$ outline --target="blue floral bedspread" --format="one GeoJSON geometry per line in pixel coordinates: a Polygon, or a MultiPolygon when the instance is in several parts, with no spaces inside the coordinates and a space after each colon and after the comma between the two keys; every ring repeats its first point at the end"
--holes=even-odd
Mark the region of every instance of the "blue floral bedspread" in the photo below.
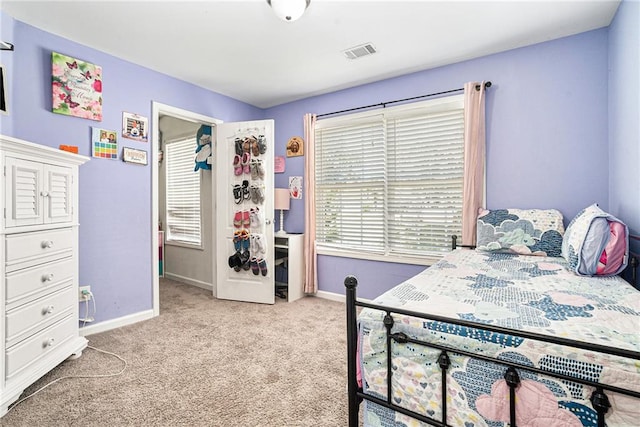
{"type": "MultiPolygon", "coordinates": [[[[618,277],[580,277],[569,271],[563,258],[502,254],[460,249],[452,252],[438,263],[380,296],[374,302],[381,305],[588,342],[640,352],[640,292],[618,277]]],[[[551,344],[395,314],[393,332],[403,332],[412,337],[551,371],[640,391],[640,361],[551,344]]],[[[505,368],[494,363],[450,353],[451,365],[448,371],[448,400],[447,421],[451,426],[474,427],[484,426],[495,427],[507,426],[509,418],[508,390],[503,379],[505,368]]],[[[522,427],[567,427],[596,426],[596,414],[589,401],[592,388],[520,370],[521,383],[517,390],[517,426],[522,427]]],[[[392,399],[395,404],[441,420],[441,373],[437,361],[440,351],[414,344],[392,344],[392,399]]],[[[382,312],[364,308],[359,317],[359,357],[364,391],[385,399],[387,393],[385,329],[381,322],[382,312]]],[[[640,401],[607,391],[612,407],[605,418],[608,426],[637,426],[640,401]]],[[[367,402],[364,418],[366,426],[420,426],[425,424],[367,402]]]]}

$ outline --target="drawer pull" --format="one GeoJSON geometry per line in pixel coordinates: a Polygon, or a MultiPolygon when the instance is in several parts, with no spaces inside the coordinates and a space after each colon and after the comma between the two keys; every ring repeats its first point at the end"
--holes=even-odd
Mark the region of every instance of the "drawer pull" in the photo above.
{"type": "Polygon", "coordinates": [[[45,348],[50,347],[54,345],[54,338],[50,338],[46,340],[45,340],[42,345],[44,349],[45,348]]]}
{"type": "Polygon", "coordinates": [[[53,247],[54,242],[51,240],[47,240],[49,241],[42,241],[41,246],[46,249],[46,248],[50,248],[53,247]]]}
{"type": "Polygon", "coordinates": [[[54,276],[53,272],[42,276],[42,281],[45,282],[49,282],[53,280],[54,276]]]}
{"type": "Polygon", "coordinates": [[[48,305],[50,306],[44,307],[42,311],[43,315],[45,315],[53,313],[54,309],[54,306],[52,305],[48,305]]]}

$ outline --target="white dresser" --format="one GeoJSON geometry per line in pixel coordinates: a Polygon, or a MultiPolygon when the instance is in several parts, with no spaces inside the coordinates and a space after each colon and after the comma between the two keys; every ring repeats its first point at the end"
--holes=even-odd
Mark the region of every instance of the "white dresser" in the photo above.
{"type": "Polygon", "coordinates": [[[0,135],[0,163],[2,174],[0,192],[3,214],[0,230],[0,274],[2,278],[0,312],[0,416],[5,414],[8,406],[18,398],[24,389],[69,357],[79,357],[88,341],[79,335],[78,305],[78,167],[90,158],[0,135]]]}

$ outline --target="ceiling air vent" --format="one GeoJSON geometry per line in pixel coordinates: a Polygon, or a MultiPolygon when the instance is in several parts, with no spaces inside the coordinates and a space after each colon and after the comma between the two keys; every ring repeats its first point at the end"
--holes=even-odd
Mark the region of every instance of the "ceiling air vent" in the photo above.
{"type": "Polygon", "coordinates": [[[370,55],[371,55],[377,52],[375,48],[371,43],[367,43],[362,45],[351,48],[344,51],[343,52],[348,59],[355,59],[370,55]]]}

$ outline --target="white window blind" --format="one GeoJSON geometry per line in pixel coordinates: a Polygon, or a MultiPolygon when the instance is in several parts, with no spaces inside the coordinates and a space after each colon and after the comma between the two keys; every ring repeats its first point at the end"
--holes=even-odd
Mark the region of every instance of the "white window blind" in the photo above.
{"type": "Polygon", "coordinates": [[[384,124],[380,117],[374,117],[372,121],[367,121],[318,130],[316,136],[316,207],[317,241],[340,247],[354,249],[366,248],[375,251],[384,252],[384,219],[385,175],[384,124]]]}
{"type": "Polygon", "coordinates": [[[195,137],[167,143],[165,147],[166,167],[166,203],[167,241],[178,242],[200,246],[201,242],[201,214],[200,191],[200,173],[194,171],[194,155],[197,143],[195,137]]]}
{"type": "Polygon", "coordinates": [[[464,112],[462,95],[406,106],[318,121],[316,129],[316,236],[319,247],[378,254],[395,257],[437,255],[450,250],[452,235],[461,235],[462,209],[464,126],[464,112]]]}

